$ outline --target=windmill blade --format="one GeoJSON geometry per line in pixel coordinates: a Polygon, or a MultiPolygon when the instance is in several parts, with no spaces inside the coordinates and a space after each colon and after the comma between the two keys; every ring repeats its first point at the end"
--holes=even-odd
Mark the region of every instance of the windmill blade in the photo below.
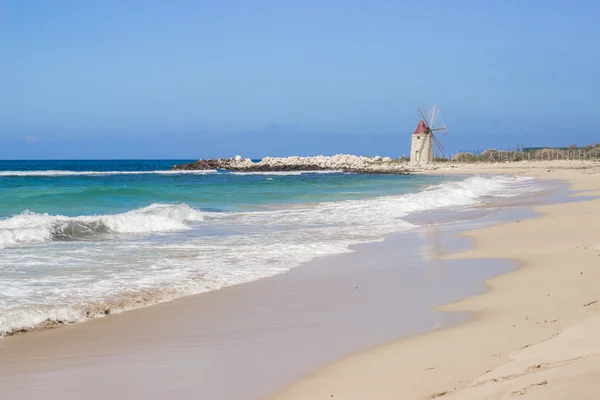
{"type": "Polygon", "coordinates": [[[437,128],[433,128],[430,130],[435,131],[436,131],[441,134],[445,134],[447,133],[446,128],[446,126],[444,122],[442,122],[442,126],[437,128]]]}
{"type": "Polygon", "coordinates": [[[435,142],[437,146],[438,144],[438,147],[444,147],[441,144],[441,143],[437,137],[435,136],[437,135],[432,134],[432,138],[434,142],[434,144],[435,142]]]}
{"type": "Polygon", "coordinates": [[[433,134],[432,132],[432,137],[435,142],[441,147],[443,148],[443,147],[439,139],[436,134],[433,134]]]}
{"type": "Polygon", "coordinates": [[[430,127],[431,127],[435,126],[435,124],[439,111],[439,110],[434,104],[431,117],[431,123],[430,127]]]}
{"type": "Polygon", "coordinates": [[[444,150],[441,146],[440,144],[436,144],[437,148],[438,155],[441,156],[444,154],[444,150]]]}
{"type": "Polygon", "coordinates": [[[432,134],[432,138],[438,150],[439,154],[443,154],[444,150],[442,145],[440,141],[436,138],[436,136],[432,134]]]}
{"type": "Polygon", "coordinates": [[[431,127],[433,126],[432,123],[432,119],[434,111],[434,107],[431,103],[430,105],[429,112],[428,118],[429,117],[428,125],[431,127]]]}
{"type": "Polygon", "coordinates": [[[443,154],[443,149],[440,144],[436,142],[435,145],[434,158],[436,155],[438,156],[443,154]]]}
{"type": "Polygon", "coordinates": [[[446,127],[446,125],[444,121],[442,120],[440,120],[440,124],[436,127],[443,128],[445,129],[446,127]]]}
{"type": "Polygon", "coordinates": [[[428,124],[427,118],[425,112],[423,108],[423,106],[422,106],[418,109],[418,113],[422,121],[426,124],[428,124]]]}
{"type": "Polygon", "coordinates": [[[420,113],[419,112],[419,117],[420,119],[423,123],[425,125],[428,127],[429,126],[426,118],[424,114],[420,113]]]}
{"type": "Polygon", "coordinates": [[[429,117],[427,111],[424,106],[422,106],[421,111],[424,118],[424,121],[427,125],[429,121],[429,117]]]}

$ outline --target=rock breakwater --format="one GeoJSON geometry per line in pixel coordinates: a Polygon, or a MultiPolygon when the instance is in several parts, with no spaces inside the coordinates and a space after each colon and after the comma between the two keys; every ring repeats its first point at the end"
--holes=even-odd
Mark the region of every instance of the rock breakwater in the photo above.
{"type": "Polygon", "coordinates": [[[312,171],[334,171],[358,173],[403,174],[430,169],[437,169],[436,165],[420,166],[409,165],[406,161],[394,160],[388,157],[370,157],[342,154],[332,156],[301,157],[297,156],[285,157],[266,157],[259,161],[255,162],[248,158],[244,159],[242,157],[199,160],[191,163],[174,165],[173,170],[224,170],[236,172],[261,172],[312,171]]]}

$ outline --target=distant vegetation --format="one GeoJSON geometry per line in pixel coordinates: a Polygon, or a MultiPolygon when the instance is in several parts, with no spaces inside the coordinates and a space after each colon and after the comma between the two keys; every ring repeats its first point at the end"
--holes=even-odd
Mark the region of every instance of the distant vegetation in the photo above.
{"type": "Polygon", "coordinates": [[[478,162],[494,162],[511,161],[534,160],[596,160],[600,159],[600,143],[596,143],[595,145],[589,144],[579,148],[575,143],[565,148],[526,148],[515,150],[503,150],[489,149],[478,152],[460,152],[447,157],[440,158],[436,158],[436,161],[478,162]]]}

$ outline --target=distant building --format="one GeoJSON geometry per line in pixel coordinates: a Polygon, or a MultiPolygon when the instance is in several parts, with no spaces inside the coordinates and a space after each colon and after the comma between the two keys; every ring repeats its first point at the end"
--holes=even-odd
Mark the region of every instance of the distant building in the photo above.
{"type": "Polygon", "coordinates": [[[423,120],[421,120],[412,135],[411,144],[410,162],[416,164],[427,164],[433,162],[434,155],[433,150],[433,138],[431,129],[426,124],[423,120]]]}
{"type": "Polygon", "coordinates": [[[442,145],[435,134],[446,134],[446,126],[442,121],[441,125],[436,126],[436,120],[440,109],[435,106],[431,106],[428,114],[422,106],[416,111],[420,118],[418,125],[412,135],[411,142],[410,162],[413,164],[427,164],[434,161],[434,142],[440,156],[443,156],[443,149],[442,145]]]}

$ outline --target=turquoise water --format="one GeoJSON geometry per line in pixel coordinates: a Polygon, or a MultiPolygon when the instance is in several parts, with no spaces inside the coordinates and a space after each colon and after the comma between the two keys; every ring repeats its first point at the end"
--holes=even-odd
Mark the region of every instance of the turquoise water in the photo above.
{"type": "Polygon", "coordinates": [[[456,177],[406,175],[368,175],[336,173],[230,173],[222,171],[174,172],[169,167],[187,160],[137,161],[0,161],[0,333],[29,328],[45,322],[72,322],[241,283],[282,273],[315,257],[349,251],[349,245],[383,239],[389,233],[416,228],[403,217],[438,209],[462,209],[531,190],[531,182],[514,178],[456,177]]]}
{"type": "Polygon", "coordinates": [[[60,214],[69,216],[119,213],[157,203],[185,203],[193,207],[209,210],[234,211],[257,209],[267,205],[360,199],[375,196],[407,193],[413,190],[441,182],[446,179],[437,176],[397,175],[372,175],[315,173],[298,175],[276,175],[221,173],[198,174],[182,173],[167,174],[171,166],[188,160],[152,160],[148,161],[0,161],[0,189],[2,193],[2,202],[0,206],[0,218],[20,213],[25,209],[38,213],[60,214]],[[91,171],[95,175],[84,175],[91,171]]]}

